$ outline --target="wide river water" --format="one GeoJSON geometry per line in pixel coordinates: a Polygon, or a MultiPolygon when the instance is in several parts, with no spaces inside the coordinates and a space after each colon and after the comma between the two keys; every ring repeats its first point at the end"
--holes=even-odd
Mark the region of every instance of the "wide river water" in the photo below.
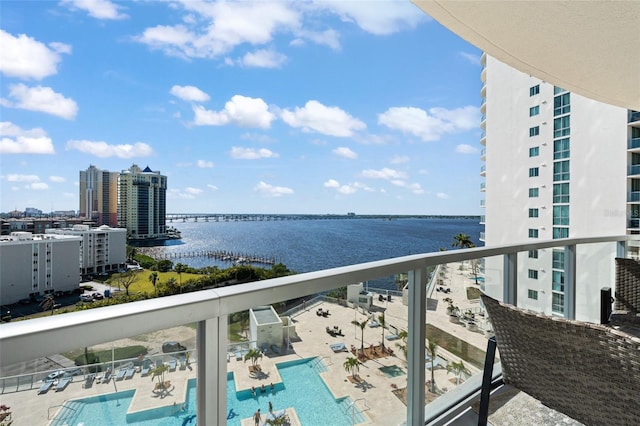
{"type": "MultiPolygon", "coordinates": [[[[455,235],[462,233],[469,235],[476,245],[481,245],[477,238],[484,227],[475,219],[436,219],[402,218],[391,219],[348,219],[276,220],[268,221],[209,221],[175,221],[167,224],[181,231],[182,239],[168,241],[165,246],[151,248],[157,255],[182,253],[190,255],[171,260],[175,263],[179,262],[195,267],[213,266],[230,267],[231,263],[204,256],[191,255],[208,251],[224,251],[274,259],[297,272],[307,272],[360,263],[414,254],[437,251],[443,247],[451,250],[455,235]]],[[[390,277],[369,284],[392,289],[394,280],[390,277]]]]}

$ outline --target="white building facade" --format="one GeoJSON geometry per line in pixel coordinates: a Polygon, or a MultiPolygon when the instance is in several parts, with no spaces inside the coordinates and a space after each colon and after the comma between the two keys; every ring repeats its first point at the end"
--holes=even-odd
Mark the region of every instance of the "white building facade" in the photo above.
{"type": "Polygon", "coordinates": [[[9,235],[0,237],[0,305],[6,305],[15,303],[22,299],[35,298],[59,291],[72,291],[78,288],[80,277],[78,265],[78,260],[81,238],[77,236],[40,234],[33,234],[25,232],[14,232],[9,235]]]}
{"type": "MultiPolygon", "coordinates": [[[[619,235],[627,232],[631,217],[640,218],[640,195],[635,206],[628,202],[632,179],[628,176],[629,164],[638,164],[638,183],[634,184],[640,192],[640,155],[628,150],[638,126],[629,123],[630,115],[626,109],[597,102],[566,91],[516,70],[485,54],[482,58],[482,133],[481,174],[486,179],[482,184],[485,232],[482,237],[486,246],[532,242],[539,240],[619,235]]],[[[600,287],[613,281],[613,260],[617,252],[613,246],[591,245],[580,249],[602,254],[603,263],[609,262],[610,268],[594,265],[602,276],[586,273],[576,279],[576,289],[565,289],[565,276],[576,269],[559,243],[559,248],[531,251],[519,255],[528,257],[518,261],[516,269],[518,284],[516,299],[519,306],[549,314],[596,322],[600,300],[600,287]],[[576,291],[575,313],[566,311],[565,297],[566,291],[576,291]]],[[[485,291],[492,297],[503,299],[503,260],[490,258],[485,261],[485,291]]],[[[575,259],[579,271],[589,271],[588,265],[580,265],[582,254],[577,252],[575,259]]]]}
{"type": "Polygon", "coordinates": [[[62,235],[70,235],[77,236],[81,238],[79,253],[80,271],[81,275],[87,275],[114,272],[125,267],[126,255],[126,229],[120,228],[114,228],[104,225],[97,228],[91,228],[87,225],[74,225],[73,227],[60,229],[49,229],[46,231],[47,235],[51,234],[62,235]]]}
{"type": "Polygon", "coordinates": [[[130,240],[158,239],[166,238],[166,201],[167,177],[147,167],[143,170],[136,165],[121,172],[118,179],[118,227],[126,228],[130,240]]]}

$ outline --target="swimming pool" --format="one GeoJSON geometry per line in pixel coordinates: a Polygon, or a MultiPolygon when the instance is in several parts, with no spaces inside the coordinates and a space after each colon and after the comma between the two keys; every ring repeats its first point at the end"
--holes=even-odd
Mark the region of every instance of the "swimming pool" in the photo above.
{"type": "MultiPolygon", "coordinates": [[[[235,382],[231,371],[227,377],[227,406],[228,414],[227,425],[232,426],[240,426],[242,419],[251,417],[259,407],[262,413],[268,413],[269,401],[273,404],[274,412],[293,406],[302,424],[329,424],[333,426],[347,426],[352,425],[351,398],[335,399],[319,375],[319,371],[326,371],[324,364],[315,357],[276,364],[283,382],[275,384],[275,389],[253,396],[249,390],[235,391],[235,382]]],[[[54,426],[73,425],[93,426],[114,425],[143,426],[182,426],[195,425],[196,403],[196,379],[189,379],[184,411],[174,407],[167,407],[128,414],[126,413],[134,394],[134,390],[69,401],[65,405],[68,409],[63,408],[50,425],[54,426]]],[[[363,413],[356,412],[354,418],[356,424],[367,420],[363,413]]]]}

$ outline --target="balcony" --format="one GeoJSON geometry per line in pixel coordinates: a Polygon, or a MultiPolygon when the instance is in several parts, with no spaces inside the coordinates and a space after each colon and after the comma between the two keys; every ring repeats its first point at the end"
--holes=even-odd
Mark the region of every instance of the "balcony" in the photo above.
{"type": "Polygon", "coordinates": [[[482,224],[485,224],[485,215],[481,215],[480,218],[480,222],[478,223],[482,224]]]}
{"type": "Polygon", "coordinates": [[[635,164],[628,167],[628,175],[631,176],[640,175],[640,164],[635,164]]]}
{"type": "Polygon", "coordinates": [[[640,191],[636,191],[632,192],[629,192],[628,195],[628,202],[640,202],[640,191]]]}
{"type": "Polygon", "coordinates": [[[486,176],[486,165],[482,165],[480,169],[480,175],[482,176],[486,176]]]}
{"type": "Polygon", "coordinates": [[[484,146],[486,146],[486,131],[483,130],[481,134],[480,140],[480,144],[484,146]]]}
{"type": "MultiPolygon", "coordinates": [[[[518,261],[526,269],[528,251],[565,248],[565,260],[578,267],[575,273],[566,275],[563,311],[568,318],[575,319],[581,287],[589,284],[575,281],[584,274],[579,265],[598,266],[598,276],[613,278],[613,263],[604,267],[603,257],[621,255],[625,244],[640,236],[605,237],[555,240],[489,248],[485,247],[414,255],[207,290],[1,325],[0,362],[3,367],[28,360],[25,356],[38,358],[98,345],[110,347],[118,340],[178,327],[193,331],[193,349],[189,347],[188,368],[182,368],[185,358],[175,358],[170,354],[151,355],[155,360],[172,365],[171,359],[179,359],[156,390],[152,390],[155,379],[140,379],[137,371],[132,373],[134,378],[90,385],[94,378],[86,373],[59,392],[49,390],[46,396],[37,394],[46,375],[44,371],[25,378],[7,377],[2,379],[3,403],[10,406],[24,424],[45,424],[48,410],[57,415],[74,410],[71,405],[57,406],[55,401],[69,399],[72,394],[85,398],[98,393],[111,392],[112,385],[121,391],[135,384],[140,387],[142,400],[168,404],[165,415],[180,416],[180,410],[188,410],[202,425],[225,425],[234,412],[228,405],[228,373],[233,370],[236,386],[246,387],[247,399],[250,383],[264,383],[243,359],[253,342],[229,345],[228,322],[235,313],[303,297],[301,304],[282,314],[280,318],[296,318],[300,338],[274,349],[270,346],[259,362],[270,374],[266,385],[273,379],[276,393],[284,391],[275,362],[290,355],[297,362],[312,355],[334,373],[325,375],[327,386],[340,386],[354,395],[351,404],[343,408],[349,420],[373,413],[371,424],[451,424],[460,413],[473,417],[469,410],[480,394],[481,366],[475,367],[465,357],[465,362],[475,373],[458,385],[442,377],[448,377],[442,368],[436,371],[440,388],[437,399],[425,405],[425,385],[434,370],[425,350],[427,333],[433,333],[433,327],[456,327],[457,334],[482,342],[486,337],[470,328],[474,312],[470,309],[462,324],[439,318],[445,307],[443,303],[435,311],[426,304],[427,298],[439,298],[434,288],[438,276],[451,285],[460,280],[472,283],[475,276],[486,289],[499,285],[507,303],[514,303],[518,292],[518,261]],[[403,291],[391,301],[380,293],[373,303],[379,308],[401,307],[380,327],[370,323],[361,330],[368,342],[388,341],[387,346],[400,353],[389,337],[398,338],[398,331],[407,331],[406,373],[402,354],[384,356],[360,369],[361,380],[349,384],[342,359],[350,354],[331,350],[326,342],[360,342],[361,327],[351,326],[351,319],[370,321],[366,311],[351,302],[315,296],[347,283],[361,283],[390,275],[405,276],[406,284],[403,291]],[[196,394],[193,403],[185,407],[170,404],[190,389],[196,394]],[[396,402],[393,390],[406,385],[406,406],[396,402]],[[329,336],[330,325],[339,325],[341,337],[329,336]],[[167,379],[176,390],[164,394],[167,379]],[[479,277],[483,258],[487,275],[479,277]],[[161,392],[165,398],[152,398],[152,392],[161,392]],[[360,386],[368,386],[365,401],[360,386]],[[378,369],[380,363],[390,363],[387,369],[378,369]],[[376,399],[383,402],[384,410],[375,405],[376,399]],[[306,334],[309,327],[318,327],[312,334],[306,334]],[[405,372],[398,378],[388,372],[405,372]],[[327,316],[318,315],[319,310],[328,311],[327,316]],[[195,331],[184,324],[196,324],[195,331]]],[[[305,384],[304,392],[319,392],[322,384],[305,384]]],[[[451,356],[441,349],[438,363],[451,356]]],[[[266,404],[268,396],[258,396],[259,404],[266,404]]],[[[500,378],[499,362],[494,369],[496,379],[500,378]]],[[[364,294],[370,294],[376,290],[366,288],[364,294]]]]}
{"type": "Polygon", "coordinates": [[[486,200],[482,199],[481,201],[480,199],[480,206],[481,208],[485,208],[485,204],[486,200]]]}
{"type": "Polygon", "coordinates": [[[480,241],[484,242],[485,240],[485,232],[480,232],[479,239],[480,241]]]}
{"type": "Polygon", "coordinates": [[[483,148],[481,151],[480,155],[480,159],[484,161],[486,160],[486,148],[483,148]]]}
{"type": "Polygon", "coordinates": [[[640,228],[640,219],[636,218],[635,218],[628,220],[628,229],[636,229],[640,228]]]}
{"type": "Polygon", "coordinates": [[[482,114],[481,119],[480,126],[483,131],[486,131],[486,115],[482,114]]]}
{"type": "Polygon", "coordinates": [[[487,88],[486,86],[486,82],[483,82],[482,87],[481,85],[480,95],[481,97],[486,98],[486,92],[487,88]]]}
{"type": "Polygon", "coordinates": [[[629,110],[628,115],[628,122],[631,123],[640,122],[640,113],[639,111],[635,111],[629,110]]]}
{"type": "Polygon", "coordinates": [[[628,149],[635,149],[640,148],[640,137],[634,137],[636,138],[631,138],[628,143],[628,149]]]}

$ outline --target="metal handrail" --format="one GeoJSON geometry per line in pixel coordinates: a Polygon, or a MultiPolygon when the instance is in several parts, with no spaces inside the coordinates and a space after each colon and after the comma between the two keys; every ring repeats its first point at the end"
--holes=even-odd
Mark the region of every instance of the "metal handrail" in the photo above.
{"type": "Polygon", "coordinates": [[[72,407],[70,407],[66,406],[63,402],[63,404],[60,404],[48,407],[48,420],[50,420],[51,419],[50,414],[50,410],[53,408],[61,407],[69,409],[75,412],[78,411],[72,407]]]}

